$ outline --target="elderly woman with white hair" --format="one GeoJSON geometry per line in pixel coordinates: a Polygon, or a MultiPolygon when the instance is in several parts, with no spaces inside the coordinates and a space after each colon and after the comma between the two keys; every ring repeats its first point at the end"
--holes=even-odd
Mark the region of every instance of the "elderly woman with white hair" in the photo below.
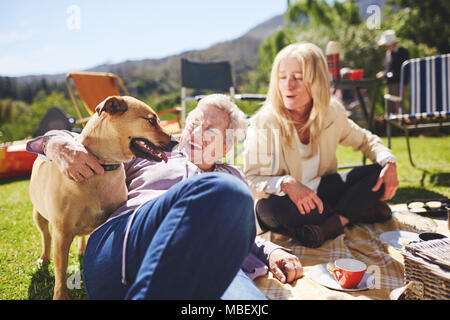
{"type": "Polygon", "coordinates": [[[183,131],[180,140],[179,149],[187,154],[188,158],[199,168],[204,171],[214,171],[216,168],[216,160],[222,158],[229,152],[235,141],[242,141],[245,137],[247,127],[247,123],[245,115],[235,104],[231,102],[228,96],[221,94],[211,94],[201,99],[196,108],[191,111],[186,120],[186,126],[183,131]]]}
{"type": "MultiPolygon", "coordinates": [[[[242,172],[238,167],[219,162],[232,146],[233,138],[242,139],[247,125],[244,113],[226,96],[217,94],[205,97],[189,115],[180,143],[181,151],[167,152],[168,162],[154,162],[137,157],[124,165],[129,199],[110,216],[108,220],[90,235],[85,254],[83,270],[86,288],[89,299],[267,299],[251,280],[266,273],[269,268],[279,280],[285,283],[294,281],[303,275],[302,267],[299,258],[271,242],[255,238],[254,203],[242,172]],[[228,143],[223,139],[228,135],[228,143]]],[[[41,154],[57,164],[59,168],[68,168],[68,178],[80,177],[78,181],[91,178],[95,174],[103,174],[104,170],[97,159],[75,140],[76,133],[61,131],[50,131],[47,135],[47,149],[43,150],[43,136],[29,142],[27,150],[41,154]]]]}
{"type": "Polygon", "coordinates": [[[344,232],[344,226],[351,222],[363,222],[372,223],[385,221],[391,217],[391,210],[382,200],[391,199],[395,194],[398,184],[395,158],[379,137],[360,127],[347,117],[345,110],[341,104],[330,97],[330,81],[326,60],[320,48],[310,43],[296,43],[288,46],[281,50],[276,57],[273,64],[267,98],[262,108],[251,120],[244,146],[244,172],[255,199],[257,199],[256,212],[261,227],[283,233],[298,240],[308,247],[319,247],[328,239],[332,239],[344,232]],[[363,153],[366,157],[373,161],[373,165],[358,167],[344,173],[338,173],[336,153],[338,145],[348,146],[363,153]]]}

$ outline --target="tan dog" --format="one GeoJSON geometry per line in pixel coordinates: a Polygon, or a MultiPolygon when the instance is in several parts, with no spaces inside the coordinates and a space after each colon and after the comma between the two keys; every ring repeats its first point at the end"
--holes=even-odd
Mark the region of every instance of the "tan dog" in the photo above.
{"type": "Polygon", "coordinates": [[[114,96],[106,99],[97,106],[96,111],[76,140],[84,145],[86,149],[106,164],[120,164],[119,168],[111,171],[106,171],[101,175],[96,175],[91,178],[79,183],[72,180],[60,172],[55,163],[43,161],[38,158],[33,166],[30,184],[30,197],[34,207],[33,214],[34,220],[42,236],[43,250],[38,262],[43,263],[49,260],[51,241],[48,223],[51,222],[54,242],[54,257],[55,279],[54,299],[68,299],[67,282],[67,270],[69,249],[75,236],[87,235],[100,225],[121,205],[127,200],[127,191],[123,163],[130,161],[135,155],[153,161],[167,161],[167,157],[163,151],[171,151],[177,142],[161,129],[156,113],[148,106],[135,98],[114,96]]]}

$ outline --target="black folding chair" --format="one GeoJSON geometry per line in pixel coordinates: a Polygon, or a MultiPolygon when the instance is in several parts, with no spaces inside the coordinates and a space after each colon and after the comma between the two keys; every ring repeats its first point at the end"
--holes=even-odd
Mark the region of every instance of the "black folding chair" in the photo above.
{"type": "Polygon", "coordinates": [[[33,135],[35,137],[44,135],[47,132],[51,130],[65,130],[72,131],[73,126],[75,123],[75,118],[71,116],[66,114],[58,107],[51,107],[47,112],[41,120],[37,129],[33,135]]]}
{"type": "Polygon", "coordinates": [[[183,127],[186,119],[186,101],[193,100],[198,101],[206,95],[186,96],[186,89],[208,90],[220,93],[229,93],[231,99],[264,101],[267,95],[259,94],[236,94],[232,76],[231,66],[228,61],[214,62],[193,62],[183,58],[181,60],[181,97],[182,115],[181,115],[183,127]]]}

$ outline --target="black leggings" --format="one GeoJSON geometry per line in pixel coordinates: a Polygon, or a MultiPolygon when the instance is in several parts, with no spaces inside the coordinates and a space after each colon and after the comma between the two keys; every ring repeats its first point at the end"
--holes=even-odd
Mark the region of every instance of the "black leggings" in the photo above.
{"type": "Polygon", "coordinates": [[[322,200],[324,207],[322,214],[318,212],[317,208],[304,215],[300,214],[298,208],[291,200],[288,195],[282,196],[271,195],[269,198],[259,200],[256,205],[256,212],[259,223],[263,229],[270,229],[281,233],[292,234],[301,226],[310,224],[317,225],[321,225],[324,221],[335,213],[345,217],[351,222],[355,222],[362,213],[379,199],[384,194],[384,185],[376,192],[370,191],[376,183],[382,168],[377,164],[367,166],[358,167],[346,172],[327,175],[322,177],[317,192],[318,197],[322,200]]]}

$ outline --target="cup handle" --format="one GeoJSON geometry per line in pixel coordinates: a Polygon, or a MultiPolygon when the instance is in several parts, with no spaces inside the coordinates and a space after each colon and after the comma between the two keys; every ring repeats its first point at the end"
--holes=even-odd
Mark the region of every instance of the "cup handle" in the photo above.
{"type": "Polygon", "coordinates": [[[342,275],[343,274],[339,271],[341,270],[335,269],[333,272],[336,279],[338,281],[341,279],[342,275]]]}

